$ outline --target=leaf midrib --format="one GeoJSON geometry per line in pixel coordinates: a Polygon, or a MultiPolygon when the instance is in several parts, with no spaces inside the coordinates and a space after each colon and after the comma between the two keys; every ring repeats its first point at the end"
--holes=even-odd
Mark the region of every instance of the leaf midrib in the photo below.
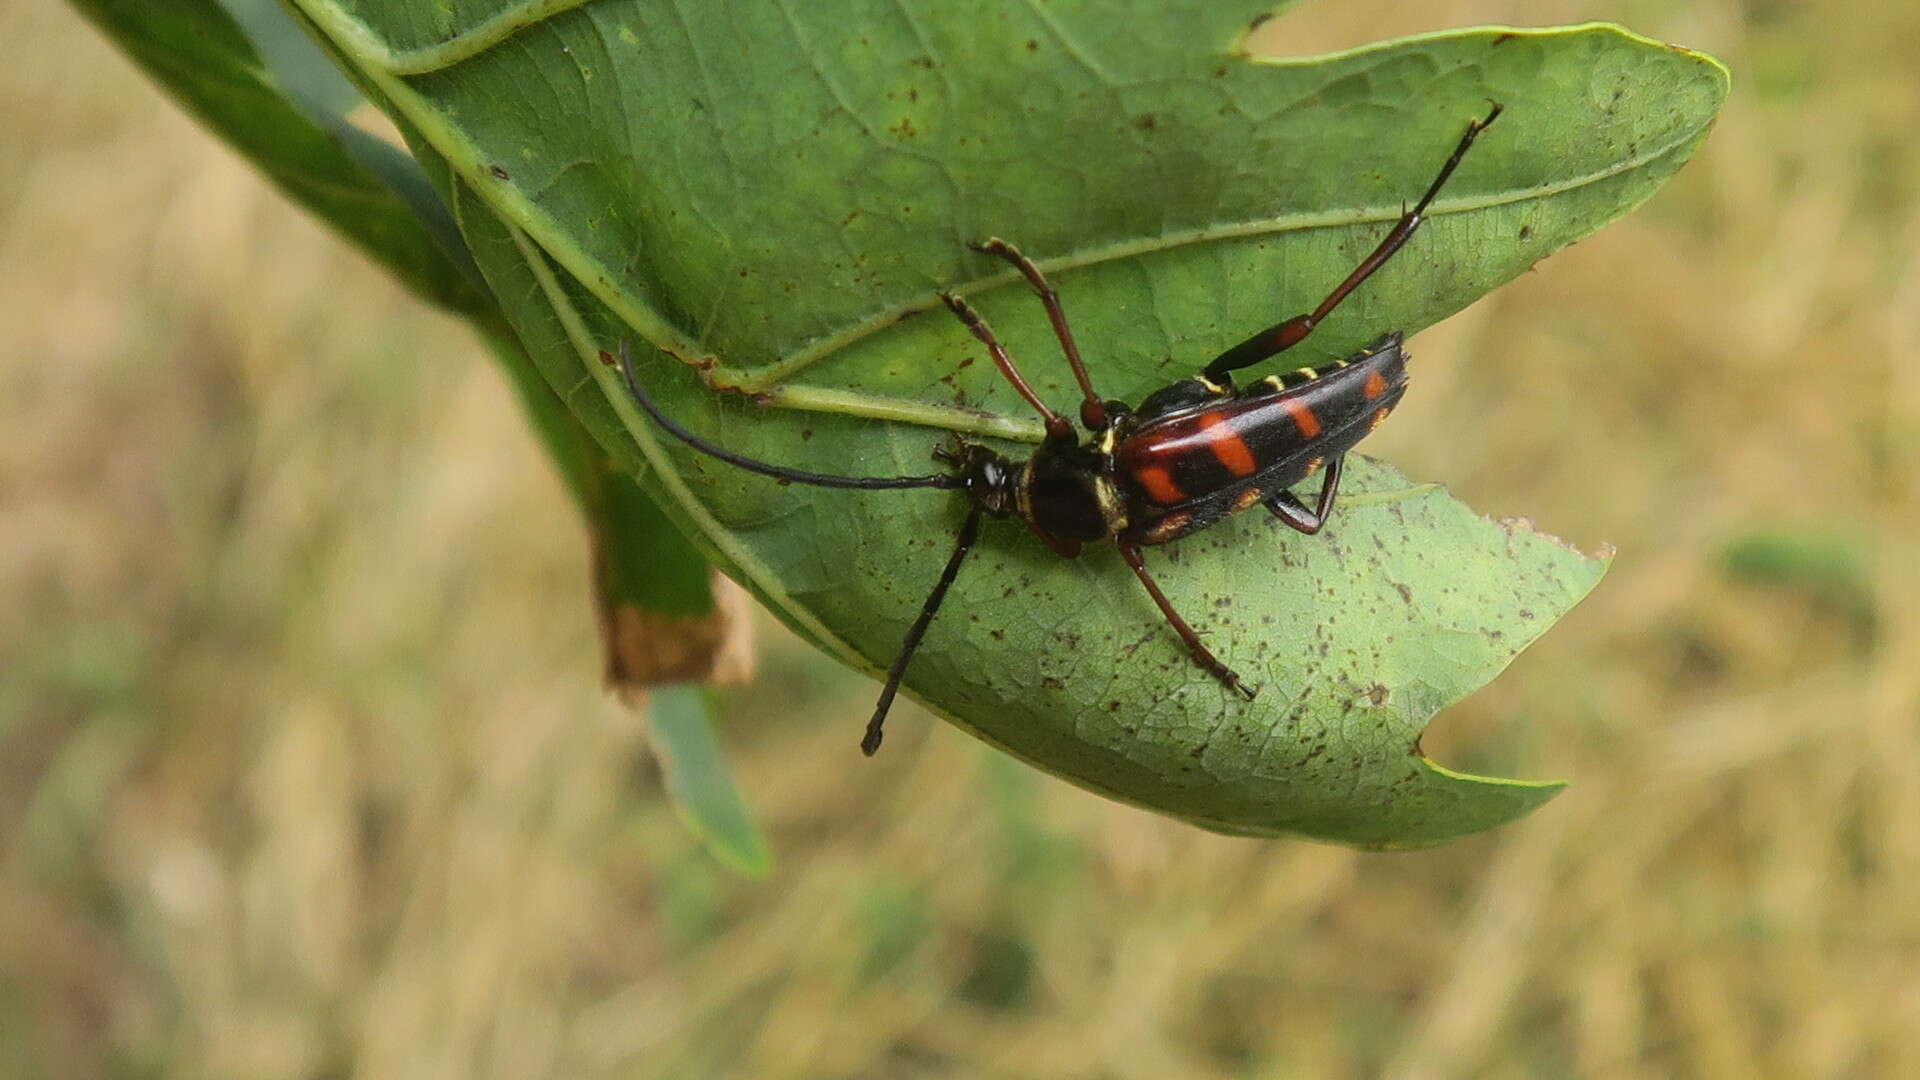
{"type": "MultiPolygon", "coordinates": [[[[1397,221],[1404,211],[1401,205],[1286,214],[1251,222],[1206,227],[1116,243],[1062,256],[1034,260],[1044,272],[1055,274],[1200,244],[1253,237],[1397,221]]],[[[800,371],[892,326],[905,317],[942,306],[937,293],[928,293],[864,318],[845,329],[819,338],[777,361],[751,368],[713,367],[705,378],[712,387],[754,393],[772,390],[800,371]]],[[[1485,195],[1436,200],[1425,217],[1431,218],[1547,199],[1645,167],[1682,148],[1699,136],[1692,132],[1668,143],[1656,150],[1625,159],[1613,166],[1559,181],[1485,195]]],[[[967,296],[1020,282],[1019,273],[1008,269],[954,285],[945,291],[967,296]]]]}

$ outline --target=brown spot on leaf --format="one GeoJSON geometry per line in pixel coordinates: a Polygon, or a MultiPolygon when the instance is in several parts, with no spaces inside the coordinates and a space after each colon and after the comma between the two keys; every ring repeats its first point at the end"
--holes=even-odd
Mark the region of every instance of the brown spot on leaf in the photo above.
{"type": "Polygon", "coordinates": [[[755,662],[747,596],[739,586],[715,572],[710,577],[714,607],[708,614],[693,616],[675,616],[646,611],[631,604],[609,600],[604,586],[607,576],[598,546],[603,538],[595,537],[595,598],[603,645],[606,685],[630,707],[638,708],[648,687],[678,682],[701,681],[740,683],[750,680],[755,662]]]}

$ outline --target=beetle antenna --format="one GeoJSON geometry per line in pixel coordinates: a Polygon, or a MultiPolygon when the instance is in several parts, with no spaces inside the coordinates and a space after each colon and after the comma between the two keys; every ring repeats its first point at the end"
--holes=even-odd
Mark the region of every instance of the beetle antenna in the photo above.
{"type": "Polygon", "coordinates": [[[883,724],[910,662],[954,580],[965,558],[978,538],[983,511],[976,506],[969,514],[959,532],[953,554],[915,621],[904,638],[901,648],[890,669],[884,686],[861,743],[861,749],[868,756],[874,755],[882,744],[883,724]]]}
{"type": "MultiPolygon", "coordinates": [[[[629,342],[624,339],[619,343],[618,364],[630,395],[658,426],[696,450],[743,469],[782,481],[830,488],[876,490],[928,488],[953,490],[963,488],[966,482],[963,477],[950,474],[889,477],[851,477],[798,470],[757,460],[723,448],[691,432],[667,416],[643,389],[637,377],[629,342]]],[[[603,360],[613,359],[602,353],[603,360]]]]}

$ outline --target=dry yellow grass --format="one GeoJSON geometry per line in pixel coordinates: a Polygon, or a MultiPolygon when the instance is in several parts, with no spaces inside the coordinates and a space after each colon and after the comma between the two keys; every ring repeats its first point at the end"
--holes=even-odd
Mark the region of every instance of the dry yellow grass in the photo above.
{"type": "Polygon", "coordinates": [[[506,393],[459,326],[423,312],[179,116],[61,6],[0,0],[0,88],[0,651],[0,1070],[9,1076],[728,1077],[1908,1076],[1920,1073],[1920,458],[1920,101],[1911,68],[1920,15],[1902,3],[1326,4],[1295,14],[1303,49],[1436,25],[1613,17],[1728,59],[1737,90],[1705,152],[1653,204],[1421,339],[1420,394],[1369,447],[1495,511],[1622,552],[1596,596],[1493,686],[1446,716],[1426,743],[1441,761],[1578,780],[1546,810],[1497,834],[1429,853],[1389,856],[1207,836],[1042,779],[909,711],[878,764],[848,753],[869,687],[776,637],[760,688],[737,695],[728,740],[781,859],[773,881],[741,882],[705,862],[662,806],[636,723],[601,697],[580,534],[506,393]],[[1787,536],[1815,569],[1767,553],[1766,535],[1787,536]]]}

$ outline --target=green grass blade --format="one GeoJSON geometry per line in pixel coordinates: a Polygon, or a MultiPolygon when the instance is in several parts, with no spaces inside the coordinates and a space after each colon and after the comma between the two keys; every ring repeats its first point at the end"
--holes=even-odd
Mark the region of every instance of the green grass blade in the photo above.
{"type": "Polygon", "coordinates": [[[773,855],[734,783],[715,733],[714,701],[710,692],[691,686],[667,686],[652,692],[649,719],[654,749],[669,794],[683,823],[702,841],[717,860],[743,874],[758,877],[771,873],[773,855]]]}

